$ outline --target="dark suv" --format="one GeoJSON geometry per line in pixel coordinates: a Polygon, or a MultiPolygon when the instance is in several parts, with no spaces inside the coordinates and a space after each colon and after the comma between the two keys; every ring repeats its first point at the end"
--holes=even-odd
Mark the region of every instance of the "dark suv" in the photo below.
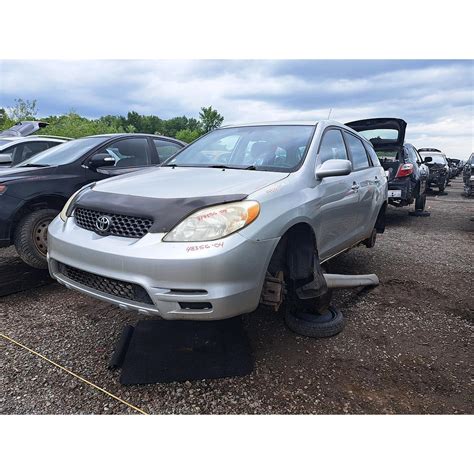
{"type": "Polygon", "coordinates": [[[21,258],[30,265],[36,268],[47,268],[46,256],[47,250],[47,226],[59,212],[73,193],[88,183],[157,165],[183,148],[186,144],[178,140],[155,135],[137,134],[112,134],[85,137],[62,144],[42,152],[14,167],[0,170],[0,248],[14,244],[21,258]]]}
{"type": "Polygon", "coordinates": [[[464,166],[463,173],[464,191],[467,197],[474,195],[474,153],[472,153],[470,157],[464,166]]]}
{"type": "Polygon", "coordinates": [[[388,194],[388,203],[397,207],[408,206],[414,202],[416,211],[423,211],[426,203],[426,188],[429,171],[423,160],[414,146],[404,142],[407,123],[403,119],[393,118],[375,118],[351,122],[346,125],[354,129],[371,142],[387,175],[389,189],[388,194]]]}

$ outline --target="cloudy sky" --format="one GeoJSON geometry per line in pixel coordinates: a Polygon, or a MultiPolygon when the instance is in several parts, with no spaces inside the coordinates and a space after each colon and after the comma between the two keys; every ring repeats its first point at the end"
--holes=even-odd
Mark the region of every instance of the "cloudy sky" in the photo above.
{"type": "Polygon", "coordinates": [[[226,124],[264,120],[316,120],[327,117],[332,108],[331,118],[342,121],[381,116],[403,117],[408,123],[407,140],[418,146],[439,147],[451,157],[467,158],[474,149],[474,61],[362,60],[305,60],[249,61],[195,60],[187,61],[179,60],[37,61],[0,61],[0,107],[12,106],[15,98],[38,99],[39,115],[61,114],[73,109],[80,114],[93,118],[108,114],[125,114],[132,109],[143,114],[153,114],[165,118],[181,115],[197,117],[200,107],[211,105],[224,115],[226,124]]]}

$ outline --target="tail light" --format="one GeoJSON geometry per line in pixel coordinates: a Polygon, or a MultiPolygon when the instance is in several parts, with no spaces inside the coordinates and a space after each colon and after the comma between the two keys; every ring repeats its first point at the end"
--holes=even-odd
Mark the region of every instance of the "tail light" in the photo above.
{"type": "Polygon", "coordinates": [[[401,165],[397,172],[396,177],[397,178],[404,177],[408,176],[413,173],[413,168],[414,170],[413,164],[409,163],[401,165]]]}

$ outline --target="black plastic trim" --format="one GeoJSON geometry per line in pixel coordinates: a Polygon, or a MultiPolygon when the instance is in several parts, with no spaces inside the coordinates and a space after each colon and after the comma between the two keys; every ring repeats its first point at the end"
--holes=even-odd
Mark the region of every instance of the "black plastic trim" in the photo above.
{"type": "Polygon", "coordinates": [[[191,214],[201,209],[214,205],[236,202],[244,200],[247,196],[246,194],[238,194],[211,196],[206,196],[183,198],[153,198],[103,192],[91,190],[80,195],[73,205],[73,210],[77,207],[82,207],[107,213],[113,213],[140,217],[151,218],[154,222],[149,231],[151,233],[161,233],[170,231],[185,218],[191,214]]]}

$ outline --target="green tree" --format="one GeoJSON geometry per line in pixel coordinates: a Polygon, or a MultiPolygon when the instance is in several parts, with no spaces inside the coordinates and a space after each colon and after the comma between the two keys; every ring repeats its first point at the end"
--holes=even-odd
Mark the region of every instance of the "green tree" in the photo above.
{"type": "Polygon", "coordinates": [[[178,131],[175,136],[175,138],[176,138],[187,143],[189,143],[197,139],[201,134],[202,133],[198,130],[183,129],[183,130],[178,131]]]}
{"type": "Polygon", "coordinates": [[[37,100],[24,100],[20,98],[14,100],[15,104],[10,110],[9,116],[12,120],[16,122],[26,120],[35,120],[38,111],[37,108],[37,100]]]}
{"type": "Polygon", "coordinates": [[[211,105],[210,107],[202,107],[199,115],[202,125],[203,131],[206,133],[217,128],[221,126],[225,118],[216,111],[218,110],[213,109],[211,105]]]}

